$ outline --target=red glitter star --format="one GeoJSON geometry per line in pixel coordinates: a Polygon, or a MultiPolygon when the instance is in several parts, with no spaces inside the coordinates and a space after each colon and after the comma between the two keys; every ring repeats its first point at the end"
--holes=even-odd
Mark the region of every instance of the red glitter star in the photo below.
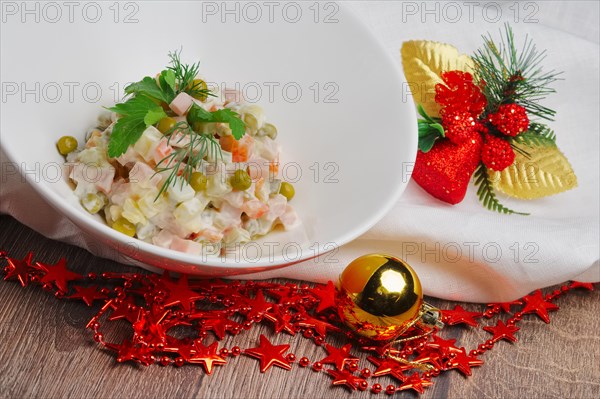
{"type": "Polygon", "coordinates": [[[433,385],[433,382],[427,379],[424,379],[420,377],[419,373],[415,372],[411,376],[407,378],[405,382],[400,385],[396,390],[406,390],[411,389],[421,394],[424,393],[424,388],[433,385]]]}
{"type": "Polygon", "coordinates": [[[475,356],[468,356],[464,347],[461,352],[457,353],[453,358],[449,360],[448,365],[449,368],[457,369],[465,375],[469,376],[472,374],[471,367],[477,367],[481,366],[484,362],[475,356]]]}
{"type": "Polygon", "coordinates": [[[401,382],[405,381],[406,377],[403,373],[403,371],[413,366],[403,367],[406,366],[394,360],[386,359],[382,359],[374,356],[370,356],[366,358],[378,368],[371,374],[375,377],[390,375],[395,378],[401,382]]]}
{"type": "Polygon", "coordinates": [[[167,288],[168,294],[164,301],[163,306],[168,307],[173,306],[178,304],[182,306],[184,310],[189,312],[192,308],[195,300],[202,299],[204,296],[190,289],[188,283],[188,276],[183,274],[175,284],[167,278],[161,279],[161,283],[167,288]]]}
{"type": "Polygon", "coordinates": [[[289,362],[283,355],[289,348],[291,346],[286,344],[282,345],[272,345],[270,341],[262,334],[260,336],[260,345],[254,348],[246,349],[244,353],[252,357],[260,359],[260,371],[263,373],[274,365],[290,371],[291,367],[289,362]]]}
{"type": "Polygon", "coordinates": [[[60,292],[65,293],[68,291],[68,281],[84,279],[82,275],[72,272],[67,269],[66,258],[61,258],[56,265],[48,265],[40,262],[36,262],[35,267],[46,273],[39,281],[43,284],[47,284],[54,283],[60,292]]]}
{"type": "Polygon", "coordinates": [[[106,295],[98,290],[96,285],[92,285],[87,287],[77,286],[73,286],[76,292],[68,297],[71,299],[82,299],[88,306],[92,306],[92,305],[95,300],[106,299],[107,297],[106,295]]]}
{"type": "Polygon", "coordinates": [[[587,283],[583,282],[573,281],[569,286],[569,288],[573,289],[576,288],[582,288],[587,290],[592,291],[594,290],[593,283],[587,283]]]}
{"type": "Polygon", "coordinates": [[[194,344],[195,354],[188,358],[190,363],[201,364],[205,372],[210,375],[212,373],[214,365],[222,365],[226,364],[226,360],[224,358],[217,354],[218,347],[218,343],[214,342],[210,345],[208,347],[203,345],[199,340],[196,340],[194,344]]]}
{"type": "Polygon", "coordinates": [[[475,327],[479,324],[475,319],[483,316],[483,314],[479,312],[470,312],[463,309],[461,305],[456,305],[453,310],[442,310],[443,320],[446,324],[450,325],[454,325],[464,323],[475,327]]]}
{"type": "Polygon", "coordinates": [[[335,379],[332,381],[332,385],[343,385],[352,390],[356,390],[361,382],[366,381],[366,380],[356,376],[347,370],[343,370],[339,371],[335,369],[327,369],[327,372],[335,379]]]}
{"type": "Polygon", "coordinates": [[[354,361],[358,361],[359,359],[351,355],[350,351],[352,347],[352,344],[347,344],[339,349],[329,344],[325,344],[325,348],[328,352],[328,356],[321,360],[320,362],[324,364],[334,364],[338,370],[343,370],[345,364],[354,361]]]}
{"type": "Polygon", "coordinates": [[[544,322],[549,323],[550,321],[548,314],[548,311],[558,310],[560,308],[558,306],[552,303],[545,300],[542,294],[541,290],[537,290],[532,294],[528,295],[524,297],[525,305],[521,312],[524,314],[532,313],[536,313],[544,322]]]}
{"type": "Polygon", "coordinates": [[[492,341],[496,342],[502,339],[504,339],[508,341],[517,342],[517,338],[513,334],[518,331],[520,328],[515,325],[506,325],[502,320],[498,320],[496,326],[489,326],[483,327],[483,331],[484,330],[493,334],[492,341]]]}
{"type": "Polygon", "coordinates": [[[6,258],[8,263],[7,270],[4,280],[9,280],[15,278],[18,280],[23,287],[27,286],[29,282],[29,273],[31,269],[32,265],[32,261],[33,253],[29,252],[27,256],[23,260],[19,260],[11,258],[6,258]]]}
{"type": "Polygon", "coordinates": [[[328,281],[327,285],[315,287],[309,291],[318,301],[318,305],[316,311],[318,314],[325,310],[336,307],[336,297],[337,293],[336,289],[334,285],[331,281],[328,281]]]}
{"type": "Polygon", "coordinates": [[[295,335],[296,333],[295,327],[290,322],[294,316],[292,314],[281,311],[280,306],[275,306],[271,313],[265,313],[264,318],[274,323],[275,333],[280,334],[283,330],[291,335],[295,335]]]}

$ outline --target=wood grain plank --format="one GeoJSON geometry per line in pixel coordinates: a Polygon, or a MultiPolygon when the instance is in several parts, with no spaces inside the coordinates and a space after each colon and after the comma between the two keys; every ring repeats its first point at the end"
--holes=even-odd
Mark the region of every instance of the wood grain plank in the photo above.
{"type": "MultiPolygon", "coordinates": [[[[243,355],[236,358],[228,358],[229,365],[216,368],[211,376],[205,375],[200,367],[188,365],[180,368],[155,366],[146,367],[129,364],[117,364],[113,353],[100,349],[83,328],[95,310],[79,302],[59,301],[39,289],[22,289],[17,283],[0,283],[0,397],[5,398],[172,398],[373,398],[370,392],[350,392],[343,388],[330,386],[331,379],[325,374],[296,366],[289,372],[275,367],[260,374],[257,360],[243,355]]],[[[600,396],[600,368],[598,362],[600,351],[600,290],[589,293],[577,290],[556,301],[562,310],[551,314],[552,323],[548,326],[534,316],[526,316],[517,335],[520,343],[499,342],[496,348],[483,356],[486,363],[483,367],[474,369],[472,378],[465,378],[453,371],[440,376],[421,398],[553,398],[594,398],[600,396]]],[[[28,250],[34,250],[37,259],[53,262],[64,256],[75,271],[82,273],[116,270],[139,270],[95,257],[83,250],[46,239],[7,216],[0,216],[0,249],[6,249],[15,257],[25,256],[28,250]]],[[[237,345],[243,348],[256,345],[260,332],[267,334],[275,344],[289,343],[291,352],[315,361],[326,357],[326,351],[300,336],[293,337],[283,334],[271,336],[271,325],[266,324],[234,337],[229,335],[220,345],[228,348],[237,345]]],[[[451,327],[441,333],[445,338],[457,338],[459,343],[470,350],[490,335],[479,329],[451,327]]],[[[455,303],[434,299],[428,300],[440,308],[452,308],[455,303]]],[[[119,334],[118,323],[110,323],[106,334],[119,334]]],[[[483,305],[465,304],[467,310],[481,310],[483,305]]],[[[363,354],[359,367],[372,367],[363,354]]],[[[394,381],[386,376],[379,381],[384,387],[394,381]]],[[[417,397],[410,393],[404,392],[395,396],[417,397]]]]}

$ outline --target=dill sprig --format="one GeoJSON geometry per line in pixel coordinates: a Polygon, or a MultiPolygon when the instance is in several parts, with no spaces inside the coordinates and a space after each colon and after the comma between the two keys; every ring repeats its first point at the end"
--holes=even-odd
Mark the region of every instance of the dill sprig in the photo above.
{"type": "Polygon", "coordinates": [[[189,142],[181,147],[177,148],[170,154],[166,156],[158,162],[155,168],[156,173],[170,172],[160,189],[156,199],[171,186],[175,186],[179,180],[182,188],[185,182],[190,182],[193,173],[201,164],[206,157],[214,159],[212,160],[222,159],[221,147],[212,134],[198,133],[193,130],[186,121],[179,122],[164,135],[167,136],[167,144],[171,144],[172,139],[175,143],[179,143],[188,138],[189,142]]]}
{"type": "Polygon", "coordinates": [[[208,88],[199,81],[195,81],[199,73],[200,66],[199,62],[191,64],[182,64],[180,56],[182,50],[171,52],[168,55],[171,60],[170,65],[166,68],[174,72],[176,80],[176,95],[184,91],[193,97],[199,97],[216,96],[208,88]]]}
{"type": "Polygon", "coordinates": [[[505,24],[501,40],[498,44],[493,40],[491,35],[483,36],[484,46],[475,52],[473,58],[478,76],[482,80],[484,93],[488,101],[486,114],[495,112],[499,106],[503,104],[516,103],[524,107],[529,114],[548,120],[552,120],[556,112],[538,103],[548,95],[555,92],[549,85],[557,80],[560,74],[554,71],[544,72],[541,65],[546,56],[546,51],[538,51],[532,40],[526,35],[521,51],[517,51],[514,35],[509,24],[505,24]]]}

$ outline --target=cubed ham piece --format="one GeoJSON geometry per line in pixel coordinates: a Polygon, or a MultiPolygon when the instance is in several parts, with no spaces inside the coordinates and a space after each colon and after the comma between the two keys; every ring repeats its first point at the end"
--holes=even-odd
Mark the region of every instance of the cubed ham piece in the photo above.
{"type": "Polygon", "coordinates": [[[223,233],[220,232],[215,229],[211,228],[206,228],[208,229],[201,230],[196,236],[200,239],[202,239],[213,243],[217,243],[221,241],[223,237],[223,233]]]}
{"type": "Polygon", "coordinates": [[[242,191],[231,191],[223,196],[223,199],[233,207],[238,209],[242,207],[244,200],[244,192],[242,191]]]}
{"type": "Polygon", "coordinates": [[[152,242],[156,245],[165,248],[170,248],[174,238],[176,238],[177,237],[170,232],[166,230],[161,230],[159,233],[152,238],[152,242]]]}
{"type": "Polygon", "coordinates": [[[115,168],[111,166],[107,167],[99,168],[99,173],[95,184],[97,189],[105,194],[110,193],[112,185],[114,180],[115,172],[115,168]]]}
{"type": "Polygon", "coordinates": [[[148,183],[152,186],[156,186],[161,180],[161,175],[157,174],[155,170],[146,164],[142,162],[138,162],[134,164],[134,165],[129,174],[129,181],[132,183],[148,183]]]}
{"type": "Polygon", "coordinates": [[[174,100],[169,104],[170,109],[177,114],[181,116],[185,114],[192,105],[194,99],[188,93],[182,92],[176,96],[174,100]]]}
{"type": "MultiPolygon", "coordinates": [[[[173,152],[173,148],[168,144],[166,139],[162,139],[157,146],[154,151],[153,159],[156,164],[160,162],[173,152]]],[[[161,164],[161,166],[165,167],[166,165],[161,164]]]]}
{"type": "Polygon", "coordinates": [[[286,211],[287,203],[287,199],[281,194],[277,194],[269,199],[268,203],[269,209],[269,218],[272,220],[283,215],[286,211]]]}
{"type": "Polygon", "coordinates": [[[174,237],[171,243],[170,248],[174,250],[182,252],[196,255],[200,255],[202,252],[202,244],[191,240],[183,239],[178,237],[174,237]]]}
{"type": "Polygon", "coordinates": [[[249,200],[244,203],[242,207],[242,211],[251,219],[257,219],[259,218],[269,211],[269,206],[265,204],[259,200],[249,200]]]}

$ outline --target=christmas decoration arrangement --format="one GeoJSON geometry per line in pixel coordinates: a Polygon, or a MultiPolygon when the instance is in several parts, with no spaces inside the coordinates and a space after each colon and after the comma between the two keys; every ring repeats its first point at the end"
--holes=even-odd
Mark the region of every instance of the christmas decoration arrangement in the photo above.
{"type": "Polygon", "coordinates": [[[460,53],[456,48],[448,44],[429,41],[410,41],[403,44],[401,52],[404,71],[421,117],[418,121],[419,133],[419,149],[413,174],[414,180],[431,195],[450,204],[457,204],[463,200],[472,176],[477,187],[477,195],[484,206],[491,210],[508,214],[519,213],[501,204],[496,192],[519,199],[530,200],[564,192],[577,186],[577,178],[567,159],[557,147],[555,132],[544,122],[553,121],[556,112],[542,105],[544,98],[555,91],[550,85],[559,78],[559,73],[543,71],[544,51],[539,51],[530,39],[526,38],[522,46],[518,46],[510,26],[505,24],[499,43],[490,36],[484,36],[484,45],[470,57],[460,53]]]}
{"type": "Polygon", "coordinates": [[[383,255],[366,255],[352,262],[340,277],[340,290],[332,282],[316,286],[251,281],[191,280],[185,275],[175,278],[169,275],[105,272],[100,275],[90,273],[84,276],[68,269],[66,259],[54,263],[34,260],[32,252],[20,260],[0,250],[0,258],[4,263],[5,280],[15,280],[23,286],[40,286],[57,298],[81,301],[88,306],[101,306],[86,326],[100,346],[115,354],[117,362],[180,367],[186,364],[198,364],[206,374],[218,374],[218,369],[226,366],[235,367],[235,358],[242,355],[256,359],[258,371],[266,373],[275,366],[289,371],[294,367],[305,368],[319,375],[327,374],[329,383],[350,390],[369,390],[375,394],[384,392],[389,395],[406,390],[423,393],[441,373],[454,370],[465,376],[472,375],[473,368],[483,366],[482,357],[500,341],[517,342],[520,321],[528,315],[536,315],[546,323],[550,323],[549,312],[559,309],[554,302],[562,295],[575,288],[594,289],[591,283],[572,282],[546,294],[539,290],[519,300],[507,303],[489,304],[484,312],[469,312],[458,305],[452,310],[438,310],[424,303],[418,278],[412,269],[401,260],[383,255]],[[453,339],[444,339],[447,326],[463,325],[468,328],[481,328],[490,335],[487,340],[471,350],[462,347],[453,339]],[[273,345],[273,335],[285,334],[296,339],[306,339],[323,348],[322,355],[312,359],[289,351],[290,344],[273,345]],[[255,346],[224,348],[219,342],[227,335],[249,334],[258,323],[272,326],[271,334],[257,336],[255,346]],[[113,343],[103,335],[103,325],[116,320],[125,321],[131,337],[113,343]],[[328,342],[333,337],[344,338],[344,344],[337,346],[328,342]],[[181,334],[180,326],[185,326],[186,335],[181,334]]]}

